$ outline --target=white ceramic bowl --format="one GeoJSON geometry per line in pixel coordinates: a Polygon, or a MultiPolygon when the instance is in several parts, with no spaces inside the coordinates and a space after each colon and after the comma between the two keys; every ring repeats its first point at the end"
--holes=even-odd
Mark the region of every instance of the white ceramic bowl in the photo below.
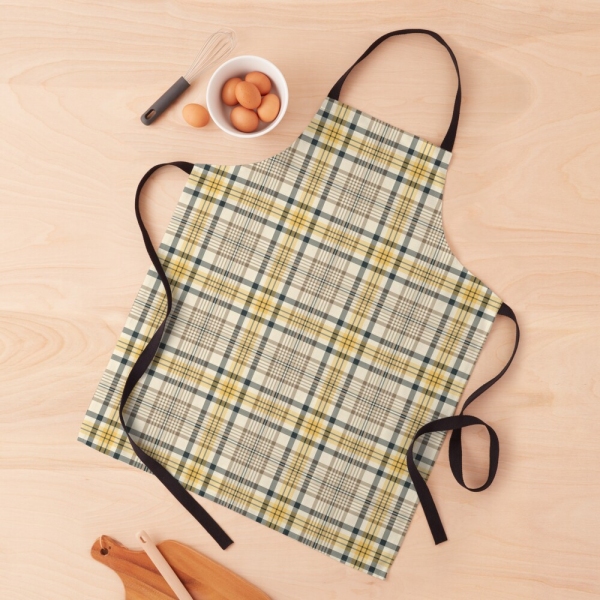
{"type": "Polygon", "coordinates": [[[261,136],[274,129],[282,119],[288,106],[288,89],[286,81],[279,69],[272,62],[257,56],[245,55],[232,58],[224,63],[216,69],[208,83],[206,95],[207,107],[211,117],[220,129],[231,135],[242,138],[252,138],[261,136]],[[272,82],[272,92],[280,98],[280,110],[275,120],[270,123],[259,122],[258,129],[251,133],[244,133],[234,128],[230,120],[230,115],[232,108],[224,104],[221,99],[222,86],[231,78],[236,77],[244,78],[246,74],[255,71],[264,72],[272,82]]]}

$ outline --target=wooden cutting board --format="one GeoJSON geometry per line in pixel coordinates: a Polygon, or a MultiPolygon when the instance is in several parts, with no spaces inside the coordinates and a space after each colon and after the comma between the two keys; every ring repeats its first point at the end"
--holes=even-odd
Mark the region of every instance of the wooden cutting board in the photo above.
{"type": "MultiPolygon", "coordinates": [[[[266,594],[236,574],[187,546],[176,541],[169,540],[157,544],[158,549],[175,572],[194,600],[271,600],[266,594]]],[[[144,551],[130,550],[112,538],[103,535],[92,545],[91,554],[94,559],[114,570],[121,579],[125,587],[125,600],[177,600],[177,597],[144,551]]]]}

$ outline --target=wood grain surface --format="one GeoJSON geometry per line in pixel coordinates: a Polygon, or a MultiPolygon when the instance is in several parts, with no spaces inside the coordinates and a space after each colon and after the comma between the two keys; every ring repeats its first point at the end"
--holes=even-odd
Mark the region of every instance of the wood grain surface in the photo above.
{"type": "MultiPolygon", "coordinates": [[[[507,599],[574,600],[600,597],[600,348],[600,207],[598,176],[600,157],[600,7],[597,0],[561,0],[253,2],[14,0],[0,3],[1,174],[0,297],[0,599],[123,599],[119,578],[91,559],[88,548],[102,532],[135,549],[135,531],[144,528],[156,539],[174,539],[190,545],[260,587],[275,600],[507,599]],[[304,128],[339,75],[380,34],[403,27],[428,28],[440,33],[455,50],[462,74],[464,102],[444,198],[444,223],[449,242],[459,259],[514,308],[522,326],[522,345],[508,374],[469,410],[494,426],[501,440],[501,467],[491,489],[471,495],[454,481],[447,460],[447,440],[429,482],[450,539],[435,547],[420,507],[387,581],[376,580],[218,505],[202,502],[237,542],[224,553],[198,528],[152,476],[114,461],[76,442],[79,426],[149,264],[133,213],[133,191],[144,172],[155,163],[176,160],[232,164],[263,159],[287,147],[304,128]],[[138,116],[184,71],[207,35],[223,24],[235,28],[240,40],[234,54],[255,54],[274,61],[286,76],[290,91],[289,111],[274,133],[254,140],[233,139],[211,125],[200,131],[184,124],[180,109],[191,100],[203,103],[208,73],[151,127],[142,127],[138,116]]],[[[391,39],[356,69],[345,86],[342,100],[439,145],[449,122],[457,80],[446,50],[424,35],[391,39]]],[[[184,174],[168,169],[150,181],[145,201],[154,241],[159,241],[186,179],[184,174]]],[[[497,372],[512,350],[512,324],[499,318],[469,383],[469,391],[497,372]]],[[[471,484],[481,480],[485,473],[486,435],[477,430],[466,433],[466,466],[471,484]]]]}

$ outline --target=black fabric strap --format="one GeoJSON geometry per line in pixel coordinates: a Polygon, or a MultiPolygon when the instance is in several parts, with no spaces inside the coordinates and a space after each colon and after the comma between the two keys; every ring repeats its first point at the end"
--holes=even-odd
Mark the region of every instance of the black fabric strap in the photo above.
{"type": "Polygon", "coordinates": [[[199,503],[198,504],[173,475],[168,472],[166,468],[149,455],[133,440],[123,416],[123,409],[133,389],[152,361],[159,347],[172,307],[172,293],[169,281],[143,222],[140,211],[140,196],[142,188],[151,175],[160,168],[169,165],[176,166],[190,175],[194,165],[186,162],[173,162],[156,165],[147,172],[141,180],[138,186],[135,197],[135,212],[147,252],[165,289],[167,298],[167,309],[165,317],[134,364],[125,383],[119,406],[119,416],[121,424],[135,453],[140,460],[163,484],[206,530],[224,550],[234,542],[199,503]]]}
{"type": "Polygon", "coordinates": [[[444,150],[451,152],[456,138],[460,112],[461,100],[461,84],[458,64],[455,55],[449,46],[440,35],[432,31],[423,29],[404,29],[390,32],[378,38],[340,78],[329,92],[328,96],[333,99],[339,100],[340,95],[344,82],[355,66],[363,60],[376,48],[384,41],[393,36],[416,33],[429,35],[445,47],[449,53],[453,62],[457,75],[458,81],[458,85],[451,122],[448,130],[441,146],[444,150]]]}
{"type": "Polygon", "coordinates": [[[517,350],[520,338],[520,332],[516,317],[512,309],[503,302],[497,314],[509,317],[514,322],[516,331],[514,348],[509,360],[501,371],[495,377],[484,384],[469,396],[458,415],[439,419],[426,424],[418,430],[408,450],[407,461],[408,470],[416,490],[436,545],[447,540],[446,534],[432,496],[423,478],[415,464],[413,450],[416,440],[423,435],[434,432],[452,431],[449,446],[449,457],[452,473],[460,485],[473,492],[479,492],[488,488],[494,480],[497,471],[499,458],[499,443],[498,438],[494,430],[482,420],[474,416],[464,414],[465,409],[484,392],[497,382],[505,373],[512,362],[517,350]],[[483,425],[487,430],[490,438],[489,453],[489,468],[488,477],[485,483],[479,487],[471,488],[466,485],[463,476],[462,453],[462,428],[473,425],[483,425]]]}

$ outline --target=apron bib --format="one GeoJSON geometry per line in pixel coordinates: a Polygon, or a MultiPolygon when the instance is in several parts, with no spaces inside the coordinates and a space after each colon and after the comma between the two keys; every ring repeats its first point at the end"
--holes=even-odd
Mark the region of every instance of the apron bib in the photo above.
{"type": "Polygon", "coordinates": [[[286,150],[260,162],[229,166],[169,162],[188,173],[187,182],[160,247],[154,251],[139,212],[140,190],[159,164],[143,177],[136,194],[136,214],[153,267],[147,274],[81,428],[79,439],[97,450],[154,473],[224,549],[233,541],[186,490],[214,501],[376,577],[385,578],[420,501],[436,544],[447,539],[426,481],[448,430],[451,469],[458,482],[468,489],[462,475],[461,431],[465,426],[485,425],[490,437],[489,476],[478,492],[492,484],[498,464],[499,444],[494,429],[464,409],[504,374],[516,352],[519,336],[514,312],[451,253],[442,228],[442,196],[458,123],[461,98],[460,78],[450,127],[440,147],[340,102],[343,83],[353,67],[390,36],[412,33],[429,34],[447,49],[460,76],[455,55],[439,35],[423,29],[396,30],[378,39],[338,81],[304,131],[286,150]],[[454,412],[497,314],[515,321],[516,339],[513,353],[503,371],[467,398],[460,413],[454,412]]]}

